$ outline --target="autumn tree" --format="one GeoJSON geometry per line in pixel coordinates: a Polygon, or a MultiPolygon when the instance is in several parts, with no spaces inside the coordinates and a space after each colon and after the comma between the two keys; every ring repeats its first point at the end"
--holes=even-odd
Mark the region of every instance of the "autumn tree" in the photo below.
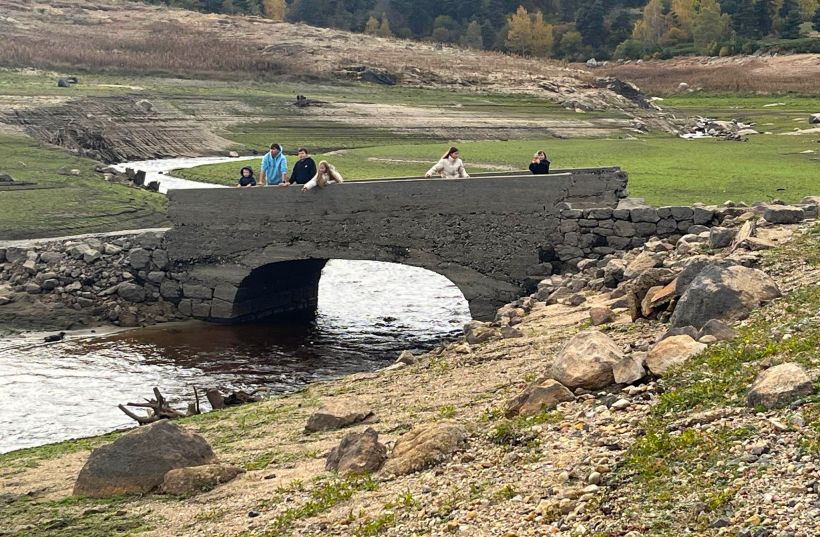
{"type": "Polygon", "coordinates": [[[550,55],[553,47],[554,36],[552,25],[545,23],[543,19],[543,12],[537,11],[533,16],[531,20],[532,36],[532,53],[537,56],[545,57],[550,55]]]}
{"type": "Polygon", "coordinates": [[[378,33],[380,26],[379,21],[375,17],[371,15],[368,19],[365,25],[365,33],[368,34],[374,35],[378,33]]]}
{"type": "Polygon", "coordinates": [[[646,44],[655,45],[659,44],[663,35],[668,31],[668,22],[663,10],[662,4],[660,0],[650,0],[648,4],[644,7],[643,16],[636,24],[633,31],[633,38],[646,44]]]}
{"type": "Polygon", "coordinates": [[[532,25],[528,11],[523,6],[519,6],[516,12],[508,18],[508,30],[506,38],[506,46],[511,50],[520,54],[527,54],[532,50],[533,40],[532,25]]]}
{"type": "Polygon", "coordinates": [[[285,19],[286,11],[286,0],[264,0],[263,4],[264,8],[264,13],[267,18],[275,20],[282,21],[285,19]]]}

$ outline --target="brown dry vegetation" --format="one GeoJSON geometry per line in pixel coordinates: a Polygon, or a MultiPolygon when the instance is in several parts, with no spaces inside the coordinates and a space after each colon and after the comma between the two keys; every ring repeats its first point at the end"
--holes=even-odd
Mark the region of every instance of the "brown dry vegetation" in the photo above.
{"type": "Polygon", "coordinates": [[[714,92],[756,93],[773,94],[792,92],[807,95],[817,95],[820,91],[820,54],[801,54],[788,56],[759,57],[695,58],[690,57],[667,60],[653,60],[640,63],[612,64],[599,68],[594,72],[613,76],[634,82],[643,90],[651,94],[666,95],[676,92],[681,81],[687,83],[691,88],[714,92]]]}

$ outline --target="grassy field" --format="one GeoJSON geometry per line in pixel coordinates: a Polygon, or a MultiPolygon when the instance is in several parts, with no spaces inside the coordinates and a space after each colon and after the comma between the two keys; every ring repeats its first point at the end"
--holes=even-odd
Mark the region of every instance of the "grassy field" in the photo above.
{"type": "Polygon", "coordinates": [[[0,191],[0,239],[16,239],[68,235],[124,229],[135,229],[168,225],[165,214],[166,200],[165,196],[126,186],[107,183],[94,171],[95,161],[77,157],[61,150],[39,146],[27,137],[0,135],[0,171],[8,173],[17,181],[33,182],[49,188],[7,191],[0,191]],[[68,173],[73,169],[81,171],[79,177],[68,173]]]}
{"type": "MultiPolygon", "coordinates": [[[[630,195],[642,197],[654,205],[685,204],[696,202],[721,203],[727,200],[751,202],[779,198],[794,202],[806,195],[817,194],[820,187],[820,148],[817,134],[785,135],[797,128],[808,128],[807,117],[811,110],[820,109],[820,99],[794,96],[778,98],[754,96],[740,97],[699,95],[666,99],[663,104],[681,116],[699,115],[753,122],[759,131],[772,133],[751,136],[747,142],[730,142],[710,139],[690,140],[650,135],[618,139],[581,138],[560,140],[551,138],[499,141],[468,141],[458,143],[468,171],[486,171],[496,169],[525,169],[530,155],[542,148],[551,156],[553,168],[617,165],[630,172],[630,195]],[[772,103],[785,103],[774,107],[764,106],[772,103]]],[[[422,174],[443,151],[448,143],[404,139],[376,129],[358,130],[324,124],[297,127],[283,123],[265,122],[223,134],[227,137],[244,143],[275,139],[289,142],[292,150],[296,144],[347,149],[341,154],[325,155],[320,152],[314,155],[315,161],[326,157],[350,180],[422,174]]],[[[192,179],[223,184],[234,184],[239,165],[228,163],[180,171],[179,175],[192,179]]]]}

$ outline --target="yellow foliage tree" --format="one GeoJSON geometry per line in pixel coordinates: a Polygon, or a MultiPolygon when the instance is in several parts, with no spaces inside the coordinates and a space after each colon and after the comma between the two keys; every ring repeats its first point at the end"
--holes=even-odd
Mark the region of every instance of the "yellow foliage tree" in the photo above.
{"type": "Polygon", "coordinates": [[[263,2],[264,12],[265,16],[273,20],[283,21],[285,18],[287,6],[285,0],[264,0],[263,2]]]}
{"type": "Polygon", "coordinates": [[[393,36],[390,26],[389,21],[386,15],[382,13],[382,20],[378,30],[378,35],[382,37],[389,37],[393,36]]]}
{"type": "Polygon", "coordinates": [[[532,25],[528,11],[523,6],[519,6],[516,12],[508,18],[508,32],[506,38],[506,46],[511,50],[519,53],[523,55],[529,53],[533,47],[533,36],[532,25]]]}
{"type": "Polygon", "coordinates": [[[544,22],[542,11],[537,11],[533,17],[531,22],[532,46],[532,53],[537,56],[548,56],[552,50],[554,41],[553,26],[544,22]]]}
{"type": "Polygon", "coordinates": [[[633,31],[633,38],[649,44],[656,44],[660,43],[662,37],[668,29],[669,24],[667,18],[663,12],[661,0],[650,0],[650,2],[644,7],[642,19],[637,22],[633,31]]]}
{"type": "Polygon", "coordinates": [[[379,30],[380,26],[379,21],[375,17],[371,15],[368,19],[365,26],[365,33],[370,34],[377,34],[379,30]]]}
{"type": "Polygon", "coordinates": [[[676,25],[685,35],[687,39],[691,38],[693,24],[696,13],[694,0],[672,0],[671,7],[671,11],[674,13],[677,24],[676,25]]]}

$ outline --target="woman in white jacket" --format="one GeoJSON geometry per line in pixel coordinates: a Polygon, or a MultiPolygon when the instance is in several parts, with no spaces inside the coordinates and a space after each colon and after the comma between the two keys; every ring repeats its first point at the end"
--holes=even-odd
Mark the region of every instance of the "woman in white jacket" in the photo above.
{"type": "Polygon", "coordinates": [[[325,161],[323,160],[319,162],[316,175],[302,187],[302,192],[318,187],[323,188],[330,183],[343,183],[343,178],[340,173],[336,170],[334,166],[325,161]]]}
{"type": "Polygon", "coordinates": [[[457,178],[468,178],[469,176],[466,172],[462,161],[459,157],[459,153],[458,149],[454,147],[450,147],[448,151],[424,176],[428,178],[436,174],[446,179],[457,178]]]}

